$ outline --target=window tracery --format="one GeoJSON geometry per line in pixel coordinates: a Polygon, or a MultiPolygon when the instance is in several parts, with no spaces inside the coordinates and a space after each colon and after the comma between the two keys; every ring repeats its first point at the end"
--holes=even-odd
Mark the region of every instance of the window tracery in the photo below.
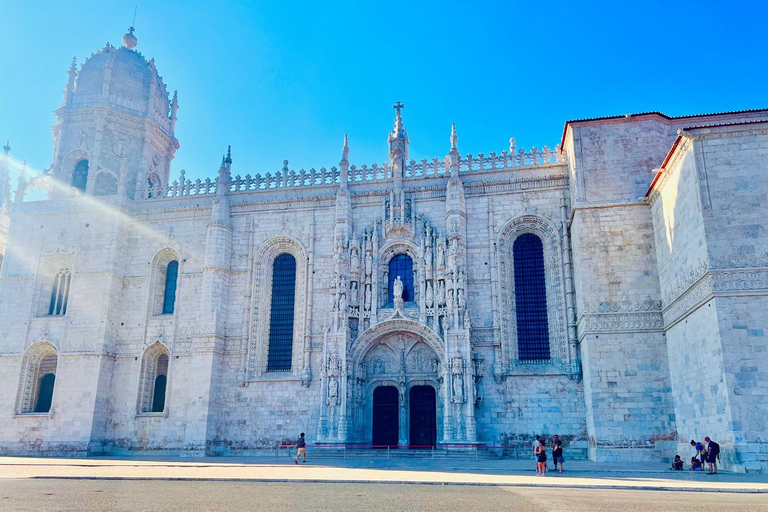
{"type": "Polygon", "coordinates": [[[52,405],[57,370],[58,356],[56,349],[50,343],[40,342],[28,348],[22,359],[22,372],[17,402],[17,410],[18,414],[42,413],[50,412],[52,405]]]}
{"type": "MultiPolygon", "coordinates": [[[[249,332],[247,376],[252,379],[262,377],[268,372],[290,372],[300,377],[309,360],[302,355],[308,348],[305,338],[307,315],[306,307],[308,259],[304,248],[293,236],[281,235],[266,241],[259,249],[254,256],[252,309],[253,313],[249,332]],[[276,260],[284,254],[293,257],[295,267],[293,283],[294,293],[290,356],[290,367],[285,362],[277,366],[268,365],[270,344],[276,260]]],[[[289,305],[281,303],[281,311],[287,311],[289,305]]],[[[282,355],[284,361],[287,351],[282,355]]]]}
{"type": "MultiPolygon", "coordinates": [[[[567,340],[567,327],[565,321],[565,295],[563,282],[562,257],[559,231],[546,219],[532,215],[525,215],[511,220],[500,232],[498,246],[498,278],[500,302],[500,363],[509,371],[510,366],[519,363],[544,362],[550,361],[563,366],[569,363],[567,340]],[[523,275],[530,276],[531,269],[524,270],[518,266],[534,261],[533,256],[524,256],[524,246],[527,242],[535,244],[533,238],[524,236],[528,234],[541,241],[541,258],[535,257],[538,267],[535,288],[528,288],[530,283],[523,275]],[[532,339],[527,332],[529,328],[540,335],[543,331],[542,307],[546,307],[546,327],[549,343],[549,355],[547,359],[541,335],[531,348],[528,344],[532,339]],[[527,306],[532,305],[537,313],[529,318],[527,306]],[[517,246],[520,262],[516,261],[515,244],[521,239],[517,246]],[[519,284],[522,288],[519,295],[516,288],[519,284]],[[544,294],[541,290],[543,272],[544,294]],[[518,307],[518,298],[524,302],[518,307]],[[532,318],[536,320],[532,323],[528,322],[532,318]],[[518,318],[518,312],[523,314],[518,318]],[[534,301],[527,304],[527,300],[534,301]]],[[[530,254],[538,254],[536,247],[530,254]]]]}
{"type": "Polygon", "coordinates": [[[139,413],[160,413],[165,412],[166,408],[167,387],[170,352],[163,344],[157,342],[146,349],[142,358],[139,394],[139,413]]]}

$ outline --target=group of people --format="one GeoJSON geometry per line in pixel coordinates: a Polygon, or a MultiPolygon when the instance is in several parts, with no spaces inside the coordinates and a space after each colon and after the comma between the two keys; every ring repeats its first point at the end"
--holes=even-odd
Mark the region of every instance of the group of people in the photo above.
{"type": "MultiPolygon", "coordinates": [[[[691,458],[691,465],[690,470],[695,471],[703,471],[705,463],[709,465],[709,470],[708,474],[717,474],[717,465],[720,453],[720,445],[707,436],[703,439],[706,444],[692,440],[690,442],[691,446],[696,450],[696,455],[691,458]]],[[[684,463],[680,455],[676,455],[672,465],[672,469],[677,470],[684,470],[684,463]]]]}
{"type": "MultiPolygon", "coordinates": [[[[541,436],[536,436],[536,440],[533,445],[533,453],[537,462],[537,476],[544,476],[547,470],[547,449],[545,439],[541,436]]],[[[563,452],[563,445],[558,435],[554,435],[552,441],[551,447],[554,470],[559,473],[563,473],[563,465],[564,461],[563,452]]]]}

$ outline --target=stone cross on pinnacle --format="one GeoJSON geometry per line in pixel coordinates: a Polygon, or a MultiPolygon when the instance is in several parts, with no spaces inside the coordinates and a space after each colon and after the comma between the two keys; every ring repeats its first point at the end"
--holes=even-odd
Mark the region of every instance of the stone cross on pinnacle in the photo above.
{"type": "Polygon", "coordinates": [[[393,105],[393,109],[395,109],[399,115],[400,112],[405,106],[402,102],[398,101],[393,105]]]}

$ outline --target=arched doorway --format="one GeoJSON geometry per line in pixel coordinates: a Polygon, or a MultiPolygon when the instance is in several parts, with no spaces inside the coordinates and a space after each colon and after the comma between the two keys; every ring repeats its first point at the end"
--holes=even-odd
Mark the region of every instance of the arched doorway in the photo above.
{"type": "Polygon", "coordinates": [[[372,439],[372,445],[376,447],[382,447],[389,446],[396,447],[398,444],[399,428],[399,394],[397,389],[393,386],[381,386],[374,389],[373,396],[372,439]]]}
{"type": "Polygon", "coordinates": [[[411,447],[426,447],[435,446],[437,437],[437,429],[436,398],[435,389],[431,386],[427,385],[413,386],[410,390],[409,402],[410,404],[410,438],[409,443],[411,447]]]}

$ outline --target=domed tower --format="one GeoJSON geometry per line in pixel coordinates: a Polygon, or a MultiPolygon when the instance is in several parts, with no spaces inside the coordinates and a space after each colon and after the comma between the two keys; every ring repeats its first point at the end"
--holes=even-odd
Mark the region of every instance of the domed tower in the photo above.
{"type": "Polygon", "coordinates": [[[52,170],[60,186],[55,187],[54,195],[67,195],[70,191],[102,196],[124,193],[133,198],[136,191],[167,184],[170,173],[170,164],[179,145],[174,133],[178,104],[176,92],[171,99],[162,78],[158,74],[153,59],[148,61],[136,50],[137,40],[132,26],[123,37],[123,46],[115,47],[108,43],[84,62],[78,72],[73,58],[61,107],[55,111],[57,123],[52,127],[55,147],[52,170]]]}

